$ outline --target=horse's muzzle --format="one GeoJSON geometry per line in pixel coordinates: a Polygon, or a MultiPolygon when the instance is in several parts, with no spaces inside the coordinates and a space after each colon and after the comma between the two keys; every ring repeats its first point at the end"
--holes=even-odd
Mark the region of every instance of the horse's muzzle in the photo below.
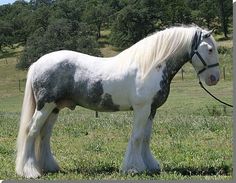
{"type": "Polygon", "coordinates": [[[209,76],[206,81],[205,83],[209,86],[212,86],[217,84],[219,80],[220,76],[219,78],[219,74],[214,75],[216,74],[213,74],[209,75],[209,76]]]}

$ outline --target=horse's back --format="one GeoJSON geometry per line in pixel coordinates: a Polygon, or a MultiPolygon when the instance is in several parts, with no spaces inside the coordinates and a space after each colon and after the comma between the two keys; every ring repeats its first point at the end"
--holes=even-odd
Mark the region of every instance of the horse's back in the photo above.
{"type": "Polygon", "coordinates": [[[35,65],[39,68],[37,69],[42,68],[44,71],[46,68],[50,68],[56,64],[58,64],[62,62],[66,62],[75,63],[79,61],[90,62],[88,61],[93,61],[99,58],[97,57],[96,57],[81,53],[73,51],[67,50],[59,50],[61,51],[57,51],[46,54],[39,58],[34,64],[35,65]]]}

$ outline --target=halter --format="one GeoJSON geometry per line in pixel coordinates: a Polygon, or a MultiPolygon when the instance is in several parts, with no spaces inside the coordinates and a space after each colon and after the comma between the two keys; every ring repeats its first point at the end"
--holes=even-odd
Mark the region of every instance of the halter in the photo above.
{"type": "Polygon", "coordinates": [[[204,66],[200,71],[199,70],[197,74],[199,75],[200,74],[206,70],[206,69],[214,67],[219,66],[219,63],[218,63],[207,65],[205,61],[197,50],[194,50],[194,55],[195,53],[203,64],[204,66]]]}
{"type": "MultiPolygon", "coordinates": [[[[194,37],[192,49],[193,50],[191,54],[191,58],[194,58],[192,57],[196,54],[202,63],[204,67],[200,70],[199,70],[197,74],[199,75],[200,74],[209,68],[215,67],[220,65],[219,64],[219,63],[212,64],[208,65],[197,50],[201,42],[202,38],[202,33],[201,31],[197,31],[194,37]]],[[[191,61],[190,62],[191,64],[191,61]]]]}
{"type": "MultiPolygon", "coordinates": [[[[191,58],[196,54],[204,66],[197,74],[198,74],[199,83],[201,87],[202,88],[212,97],[216,100],[225,105],[233,108],[233,105],[227,103],[221,100],[209,92],[203,85],[200,79],[199,74],[200,74],[206,70],[206,69],[214,67],[219,66],[219,63],[211,64],[212,65],[207,65],[205,61],[197,50],[198,46],[200,45],[202,36],[202,32],[201,31],[197,31],[194,37],[192,48],[193,51],[191,53],[191,58]]],[[[191,61],[190,62],[191,64],[191,61]]]]}

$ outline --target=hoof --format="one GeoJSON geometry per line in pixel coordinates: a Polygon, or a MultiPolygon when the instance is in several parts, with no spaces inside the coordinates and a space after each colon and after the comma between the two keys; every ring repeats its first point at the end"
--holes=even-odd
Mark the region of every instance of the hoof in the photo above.
{"type": "Polygon", "coordinates": [[[41,176],[42,174],[39,168],[35,166],[35,164],[30,161],[28,161],[25,165],[23,169],[23,173],[24,174],[20,175],[26,178],[37,178],[41,176]]]}

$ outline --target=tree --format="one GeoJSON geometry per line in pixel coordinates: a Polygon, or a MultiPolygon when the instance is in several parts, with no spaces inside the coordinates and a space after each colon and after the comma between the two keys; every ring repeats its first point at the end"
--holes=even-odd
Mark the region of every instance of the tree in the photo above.
{"type": "MultiPolygon", "coordinates": [[[[27,40],[33,36],[36,30],[44,30],[45,35],[53,28],[49,26],[63,19],[67,22],[60,22],[69,25],[69,41],[73,36],[75,41],[79,39],[78,30],[88,31],[80,27],[84,24],[89,30],[89,36],[86,40],[84,34],[81,39],[77,44],[82,44],[85,46],[79,46],[80,50],[85,47],[87,51],[86,42],[91,38],[92,42],[97,43],[92,39],[101,37],[101,29],[104,27],[111,29],[110,43],[122,49],[130,46],[150,33],[163,28],[177,24],[191,24],[192,22],[210,29],[220,27],[219,31],[223,32],[227,38],[232,24],[232,4],[231,0],[155,0],[70,0],[31,0],[30,2],[23,0],[17,0],[14,4],[0,6],[0,47],[7,45],[21,44],[26,46],[30,45],[27,40]]],[[[67,32],[63,24],[62,29],[67,32]]]]}
{"type": "Polygon", "coordinates": [[[192,20],[191,14],[191,10],[187,4],[186,0],[171,0],[173,1],[166,0],[162,0],[161,3],[161,15],[160,20],[161,18],[162,25],[167,25],[167,26],[179,23],[180,24],[190,24],[192,20]]]}
{"type": "Polygon", "coordinates": [[[55,0],[30,0],[30,4],[33,6],[37,8],[38,7],[42,5],[47,5],[47,6],[51,5],[54,1],[55,0]]]}
{"type": "Polygon", "coordinates": [[[126,5],[127,7],[128,1],[126,0],[106,0],[106,2],[110,8],[110,9],[113,13],[114,15],[114,13],[119,11],[125,7],[126,5]]]}
{"type": "Polygon", "coordinates": [[[1,24],[0,29],[0,51],[1,51],[3,46],[11,46],[13,43],[13,28],[12,24],[11,24],[8,22],[0,20],[0,26],[1,24]]]}
{"type": "Polygon", "coordinates": [[[49,24],[49,19],[51,15],[50,16],[51,12],[51,11],[49,7],[45,5],[43,5],[39,7],[34,13],[34,25],[36,30],[39,27],[41,27],[45,29],[46,30],[49,24]]]}
{"type": "Polygon", "coordinates": [[[229,26],[229,21],[231,16],[232,18],[233,10],[233,5],[231,0],[220,0],[216,1],[218,2],[219,11],[219,15],[221,22],[221,27],[224,34],[225,38],[228,38],[229,26]]]}
{"type": "Polygon", "coordinates": [[[113,23],[112,28],[110,40],[111,44],[123,49],[128,47],[135,43],[149,34],[155,30],[156,16],[156,12],[151,10],[150,4],[146,4],[146,6],[145,7],[144,1],[135,2],[131,1],[131,4],[129,4],[117,13],[116,18],[113,23]]]}
{"type": "Polygon", "coordinates": [[[51,52],[65,49],[77,51],[93,55],[101,55],[100,51],[99,51],[97,42],[95,41],[95,37],[94,32],[89,31],[90,29],[88,25],[83,23],[78,24],[77,32],[73,31],[73,25],[69,20],[65,19],[58,19],[49,25],[46,31],[42,27],[36,30],[28,39],[23,53],[17,66],[17,68],[22,69],[26,69],[34,62],[40,57],[45,54],[51,52]]]}
{"type": "Polygon", "coordinates": [[[206,24],[206,25],[208,29],[214,28],[216,27],[212,27],[213,23],[217,20],[215,20],[217,16],[217,10],[216,12],[217,6],[215,0],[205,0],[201,2],[199,8],[200,12],[199,15],[202,19],[202,21],[201,25],[206,24]]]}
{"type": "Polygon", "coordinates": [[[99,0],[98,2],[94,1],[96,2],[91,2],[87,4],[87,7],[85,11],[84,12],[84,21],[88,23],[89,24],[94,25],[94,26],[96,29],[97,34],[97,38],[100,38],[101,36],[101,28],[103,24],[109,21],[109,18],[108,18],[111,13],[111,12],[107,4],[105,3],[102,4],[99,0]]]}

